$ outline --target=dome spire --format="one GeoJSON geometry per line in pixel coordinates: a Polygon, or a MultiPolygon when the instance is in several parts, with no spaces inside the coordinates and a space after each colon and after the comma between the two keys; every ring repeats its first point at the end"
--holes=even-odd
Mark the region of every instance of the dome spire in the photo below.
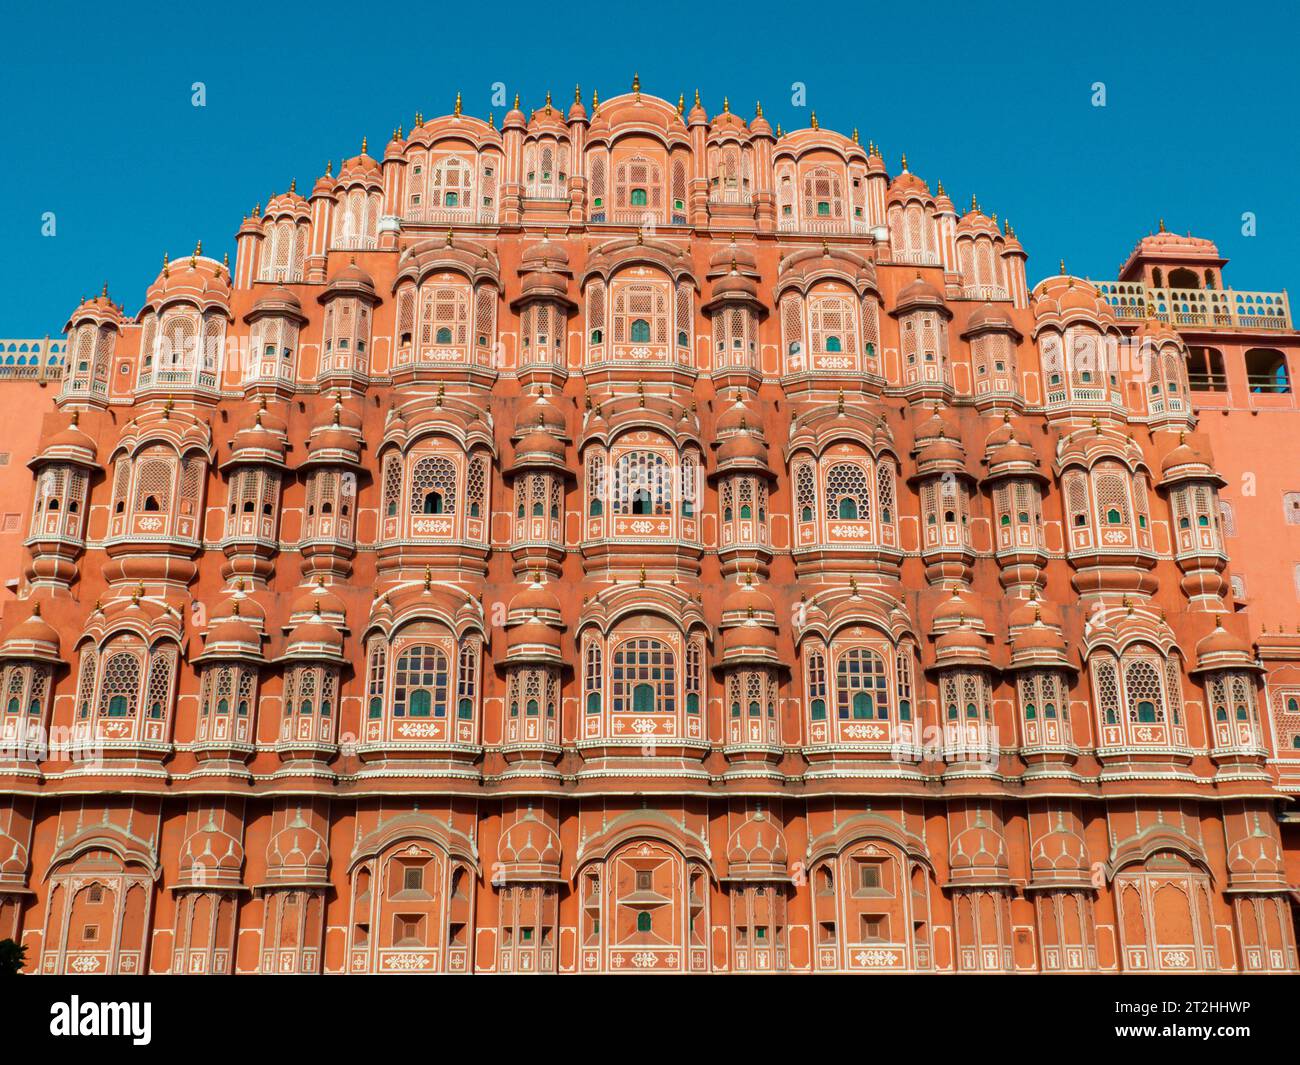
{"type": "Polygon", "coordinates": [[[632,91],[639,98],[641,87],[640,83],[639,72],[634,72],[634,75],[632,83],[632,91]]]}
{"type": "Polygon", "coordinates": [[[367,153],[368,145],[368,138],[363,135],[361,154],[364,155],[367,153]]]}
{"type": "Polygon", "coordinates": [[[462,96],[460,91],[458,89],[456,96],[454,107],[454,116],[459,118],[462,114],[462,96]]]}
{"type": "Polygon", "coordinates": [[[810,120],[811,127],[814,131],[819,129],[819,122],[815,110],[811,113],[810,120]]]}

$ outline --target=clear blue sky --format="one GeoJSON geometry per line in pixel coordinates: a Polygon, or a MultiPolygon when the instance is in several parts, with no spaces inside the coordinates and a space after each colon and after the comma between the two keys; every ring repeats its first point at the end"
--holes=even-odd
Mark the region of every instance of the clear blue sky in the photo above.
{"type": "Polygon", "coordinates": [[[576,82],[607,97],[626,90],[636,69],[645,91],[673,99],[698,87],[711,114],[726,96],[746,118],[759,98],[769,119],[789,129],[808,125],[808,111],[791,106],[791,83],[802,82],[822,124],[877,141],[894,171],[901,151],[932,187],[939,177],[960,209],[977,192],[982,208],[1011,220],[1028,251],[1031,284],[1065,260],[1071,272],[1107,278],[1161,215],[1172,229],[1210,237],[1231,260],[1227,281],[1235,288],[1294,289],[1300,230],[1297,214],[1297,14],[1283,4],[960,4],[937,0],[880,4],[610,2],[423,4],[72,4],[53,1],[0,13],[0,338],[57,333],[80,295],[109,289],[134,314],[166,251],[184,255],[202,238],[205,254],[232,253],[241,216],[295,178],[307,190],[329,160],[357,153],[364,133],[378,147],[416,112],[447,114],[459,88],[467,111],[487,116],[494,81],[538,107],[548,88],[566,104],[576,82]],[[191,84],[206,84],[207,107],[191,107],[191,84]],[[1091,106],[1092,84],[1106,85],[1107,107],[1091,106]],[[1257,236],[1243,237],[1241,216],[1256,214],[1257,236]],[[43,213],[55,214],[56,237],[41,236],[43,213]]]}

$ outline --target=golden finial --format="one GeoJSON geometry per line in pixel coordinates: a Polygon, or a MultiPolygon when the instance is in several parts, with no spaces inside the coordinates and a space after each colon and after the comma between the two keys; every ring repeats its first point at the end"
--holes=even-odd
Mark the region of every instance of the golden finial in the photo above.
{"type": "Polygon", "coordinates": [[[941,196],[945,196],[945,191],[942,179],[937,182],[937,195],[941,196]]]}
{"type": "Polygon", "coordinates": [[[367,153],[368,145],[368,138],[363,135],[363,139],[361,153],[363,155],[367,153]]]}
{"type": "Polygon", "coordinates": [[[724,96],[723,111],[724,115],[730,113],[729,104],[729,97],[724,96]]]}
{"type": "Polygon", "coordinates": [[[223,256],[222,265],[228,273],[229,267],[229,256],[228,252],[223,252],[223,256]]]}
{"type": "Polygon", "coordinates": [[[646,570],[644,565],[640,566],[639,579],[639,587],[644,588],[646,581],[646,570]]]}
{"type": "Polygon", "coordinates": [[[291,179],[291,183],[289,189],[289,193],[296,193],[296,177],[291,179]]]}
{"type": "Polygon", "coordinates": [[[857,597],[858,593],[858,587],[856,577],[850,576],[850,583],[851,593],[853,597],[857,597]]]}
{"type": "Polygon", "coordinates": [[[454,236],[452,228],[449,226],[446,236],[445,246],[452,248],[454,236]]]}
{"type": "Polygon", "coordinates": [[[778,122],[776,129],[776,136],[779,138],[783,136],[783,132],[781,124],[778,122]]]}
{"type": "Polygon", "coordinates": [[[856,126],[853,128],[852,139],[855,144],[860,144],[859,135],[859,131],[856,126]]]}
{"type": "Polygon", "coordinates": [[[431,571],[430,567],[426,565],[424,573],[424,589],[426,592],[431,590],[431,571]]]}
{"type": "Polygon", "coordinates": [[[108,294],[108,282],[104,281],[101,293],[101,297],[107,298],[108,294]]]}
{"type": "Polygon", "coordinates": [[[978,211],[979,209],[977,200],[976,195],[972,192],[970,210],[972,213],[978,211]]]}
{"type": "Polygon", "coordinates": [[[843,388],[838,390],[837,403],[837,412],[842,415],[845,411],[845,401],[843,388]]]}
{"type": "Polygon", "coordinates": [[[462,113],[462,97],[460,91],[457,91],[453,114],[456,117],[460,117],[462,113]]]}
{"type": "Polygon", "coordinates": [[[679,117],[683,115],[685,110],[685,104],[684,93],[679,93],[679,99],[677,103],[677,112],[679,117]]]}
{"type": "Polygon", "coordinates": [[[1061,276],[1064,276],[1066,273],[1065,263],[1062,257],[1059,261],[1059,271],[1061,276]]]}
{"type": "Polygon", "coordinates": [[[644,232],[642,228],[638,228],[637,235],[637,245],[643,245],[644,241],[644,232]]]}
{"type": "Polygon", "coordinates": [[[763,110],[761,101],[756,101],[755,108],[755,118],[763,118],[763,110]]]}
{"type": "Polygon", "coordinates": [[[549,113],[552,108],[552,98],[551,93],[548,89],[545,96],[545,110],[549,113]]]}
{"type": "Polygon", "coordinates": [[[413,130],[423,125],[424,123],[422,112],[416,111],[414,118],[413,130]]]}
{"type": "Polygon", "coordinates": [[[639,408],[640,407],[644,408],[646,406],[644,385],[644,381],[638,381],[639,408]]]}
{"type": "Polygon", "coordinates": [[[700,93],[698,87],[694,91],[694,106],[699,108],[700,104],[700,93]]]}
{"type": "Polygon", "coordinates": [[[581,104],[581,94],[580,85],[575,85],[574,98],[574,104],[581,104]]]}
{"type": "Polygon", "coordinates": [[[812,111],[810,118],[811,127],[814,131],[819,129],[819,123],[816,112],[812,111]]]}
{"type": "Polygon", "coordinates": [[[490,128],[495,129],[494,112],[489,112],[489,116],[488,123],[490,128]]]}
{"type": "Polygon", "coordinates": [[[443,405],[443,401],[445,392],[445,387],[444,383],[440,382],[435,399],[435,406],[439,408],[443,405]]]}
{"type": "Polygon", "coordinates": [[[1006,230],[1006,235],[1009,237],[1014,237],[1015,235],[1013,227],[1009,220],[1006,220],[1005,226],[1006,230]]]}
{"type": "Polygon", "coordinates": [[[144,593],[144,586],[142,582],[137,585],[137,586],[133,593],[132,598],[133,604],[138,605],[140,599],[144,593]]]}
{"type": "Polygon", "coordinates": [[[641,86],[640,85],[639,72],[634,72],[634,77],[632,83],[632,91],[639,96],[641,86]]]}
{"type": "Polygon", "coordinates": [[[1166,228],[1164,219],[1160,217],[1158,224],[1158,230],[1162,233],[1166,232],[1166,228]]]}
{"type": "Polygon", "coordinates": [[[513,108],[515,110],[519,110],[520,102],[520,97],[517,92],[514,97],[513,108]]]}
{"type": "Polygon", "coordinates": [[[593,115],[599,106],[599,95],[597,89],[593,89],[592,101],[593,115]]]}
{"type": "Polygon", "coordinates": [[[906,153],[904,152],[901,156],[901,168],[904,173],[908,172],[908,165],[906,153]]]}

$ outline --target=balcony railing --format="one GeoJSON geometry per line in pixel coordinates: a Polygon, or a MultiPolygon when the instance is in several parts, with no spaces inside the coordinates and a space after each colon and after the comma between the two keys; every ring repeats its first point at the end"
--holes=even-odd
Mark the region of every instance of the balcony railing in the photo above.
{"type": "Polygon", "coordinates": [[[709,192],[709,203],[723,205],[751,205],[753,201],[751,190],[744,188],[712,187],[709,192]]]}
{"type": "Polygon", "coordinates": [[[485,206],[480,209],[469,207],[457,207],[453,208],[416,205],[408,208],[403,221],[413,223],[444,225],[493,225],[497,222],[495,207],[485,206]]]}
{"type": "Polygon", "coordinates": [[[784,217],[779,220],[778,227],[780,232],[806,235],[825,236],[865,235],[871,233],[871,226],[863,219],[806,218],[784,217]]]}
{"type": "Polygon", "coordinates": [[[37,339],[0,339],[0,379],[58,380],[63,376],[66,342],[62,337],[47,337],[37,339]]]}
{"type": "Polygon", "coordinates": [[[1284,292],[1263,292],[1231,290],[1153,288],[1138,282],[1094,282],[1119,321],[1140,321],[1152,316],[1179,329],[1205,327],[1260,330],[1291,329],[1288,295],[1284,292]]]}

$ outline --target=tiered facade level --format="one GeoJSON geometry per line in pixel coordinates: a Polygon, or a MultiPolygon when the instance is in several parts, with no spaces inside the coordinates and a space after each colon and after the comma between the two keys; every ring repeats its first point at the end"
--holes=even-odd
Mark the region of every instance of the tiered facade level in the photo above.
{"type": "Polygon", "coordinates": [[[508,112],[500,128],[455,110],[325,174],[305,198],[291,188],[242,221],[233,268],[196,252],[169,261],[132,317],[106,295],[81,302],[69,320],[66,375],[34,458],[25,577],[4,618],[0,715],[0,935],[20,938],[36,972],[1295,972],[1297,959],[1278,809],[1280,713],[1300,696],[1295,637],[1254,648],[1230,583],[1215,459],[1191,405],[1187,345],[1166,304],[1180,300],[1234,328],[1291,329],[1284,297],[1229,303],[1215,259],[1203,277],[1142,275],[1165,258],[1215,255],[1167,233],[1142,242],[1124,279],[1101,287],[1061,273],[1029,289],[1014,233],[845,136],[813,126],[793,133],[634,91],[600,104],[508,112]]]}

